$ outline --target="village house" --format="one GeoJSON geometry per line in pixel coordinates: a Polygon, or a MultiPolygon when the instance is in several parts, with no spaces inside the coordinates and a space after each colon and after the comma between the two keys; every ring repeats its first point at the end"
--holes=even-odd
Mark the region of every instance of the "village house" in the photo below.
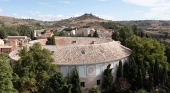
{"type": "Polygon", "coordinates": [[[5,39],[6,41],[6,45],[17,47],[27,44],[28,44],[29,38],[26,36],[9,36],[5,39]]]}

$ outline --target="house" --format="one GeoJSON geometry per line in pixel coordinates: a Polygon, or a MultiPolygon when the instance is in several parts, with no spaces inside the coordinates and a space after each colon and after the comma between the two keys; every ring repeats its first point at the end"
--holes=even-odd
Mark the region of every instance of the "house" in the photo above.
{"type": "Polygon", "coordinates": [[[6,39],[6,45],[17,47],[20,46],[27,44],[28,44],[28,42],[30,39],[26,36],[8,36],[6,39]]]}
{"type": "Polygon", "coordinates": [[[38,33],[37,39],[46,39],[48,37],[52,37],[54,35],[52,31],[50,30],[45,30],[43,33],[39,34],[38,33]]]}
{"type": "Polygon", "coordinates": [[[85,36],[88,36],[90,33],[92,37],[94,35],[92,34],[96,31],[92,28],[81,28],[77,30],[74,30],[76,31],[72,33],[75,35],[82,34],[85,36]]]}
{"type": "Polygon", "coordinates": [[[0,41],[0,46],[4,45],[4,42],[1,38],[0,41]]]}
{"type": "Polygon", "coordinates": [[[13,51],[13,46],[0,46],[0,53],[5,52],[3,53],[8,53],[8,54],[13,51]]]}

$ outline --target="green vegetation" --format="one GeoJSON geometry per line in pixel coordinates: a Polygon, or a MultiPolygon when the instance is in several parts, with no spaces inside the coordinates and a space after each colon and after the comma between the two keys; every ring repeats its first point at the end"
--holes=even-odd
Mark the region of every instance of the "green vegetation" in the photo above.
{"type": "Polygon", "coordinates": [[[12,74],[13,76],[13,71],[9,63],[8,59],[8,55],[4,53],[0,53],[0,72],[1,70],[0,75],[0,93],[19,93],[17,91],[13,86],[12,79],[13,81],[13,77],[12,74]]]}
{"type": "Polygon", "coordinates": [[[101,93],[98,87],[97,86],[93,86],[89,89],[89,93],[101,93]]]}
{"type": "Polygon", "coordinates": [[[28,26],[24,25],[19,25],[9,26],[3,25],[5,26],[1,26],[0,29],[0,38],[6,38],[8,36],[26,36],[31,37],[31,32],[34,30],[28,26]]]}
{"type": "Polygon", "coordinates": [[[109,67],[111,66],[110,63],[104,71],[104,82],[103,80],[104,84],[103,82],[103,88],[107,91],[111,89],[113,78],[112,73],[112,69],[109,67]]]}
{"type": "Polygon", "coordinates": [[[141,38],[137,36],[133,36],[129,38],[126,43],[127,43],[127,47],[128,47],[133,51],[132,55],[136,60],[137,58],[139,62],[142,61],[143,61],[145,66],[148,68],[153,67],[155,62],[155,59],[158,58],[161,67],[166,67],[164,68],[169,69],[169,65],[166,61],[165,50],[165,46],[156,40],[155,40],[151,38],[145,38],[147,37],[141,38]]]}
{"type": "Polygon", "coordinates": [[[72,92],[73,93],[82,93],[81,86],[80,85],[80,81],[78,72],[76,68],[74,68],[71,79],[71,84],[73,85],[71,90],[72,92]]]}
{"type": "Polygon", "coordinates": [[[53,72],[57,71],[56,66],[51,64],[52,61],[53,63],[53,58],[51,57],[51,53],[50,51],[46,49],[42,49],[41,44],[39,43],[35,43],[28,51],[26,47],[21,50],[19,54],[22,57],[16,62],[15,63],[14,72],[18,75],[19,79],[18,81],[13,84],[17,85],[15,86],[18,90],[19,92],[24,93],[29,93],[33,92],[34,93],[39,91],[40,92],[45,91],[46,85],[47,80],[49,79],[51,75],[50,73],[53,72]]]}
{"type": "Polygon", "coordinates": [[[123,66],[122,68],[123,64],[122,66],[122,61],[119,61],[119,66],[117,72],[117,78],[123,77],[123,66]]]}
{"type": "Polygon", "coordinates": [[[99,36],[96,30],[93,35],[93,37],[99,37],[99,36]]]}
{"type": "Polygon", "coordinates": [[[51,36],[53,37],[47,37],[46,45],[56,45],[55,40],[55,36],[51,36]]]}
{"type": "Polygon", "coordinates": [[[48,93],[61,93],[61,92],[63,89],[65,82],[61,72],[57,72],[49,79],[48,84],[48,93]]]}

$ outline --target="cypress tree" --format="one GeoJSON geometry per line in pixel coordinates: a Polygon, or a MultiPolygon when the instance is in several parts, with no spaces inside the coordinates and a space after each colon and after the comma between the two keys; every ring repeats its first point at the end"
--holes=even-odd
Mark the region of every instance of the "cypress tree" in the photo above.
{"type": "Polygon", "coordinates": [[[113,77],[111,71],[112,73],[112,69],[109,67],[111,66],[110,63],[104,71],[104,80],[103,87],[106,91],[110,91],[108,90],[110,89],[112,85],[113,77]]]}
{"type": "Polygon", "coordinates": [[[129,65],[126,61],[123,67],[123,74],[124,78],[128,78],[129,74],[129,65]]]}
{"type": "Polygon", "coordinates": [[[143,86],[143,78],[141,69],[139,69],[137,78],[136,83],[136,84],[138,87],[138,89],[141,89],[143,86]]]}
{"type": "Polygon", "coordinates": [[[71,93],[82,93],[81,89],[79,76],[78,72],[76,68],[74,68],[72,75],[71,81],[72,87],[71,91],[73,92],[71,93]]]}
{"type": "Polygon", "coordinates": [[[123,77],[123,70],[122,61],[119,61],[119,66],[117,72],[117,79],[121,77],[123,77]]]}
{"type": "Polygon", "coordinates": [[[56,45],[55,38],[54,34],[52,37],[52,45],[56,45]]]}
{"type": "Polygon", "coordinates": [[[59,92],[61,93],[73,93],[71,92],[72,86],[71,84],[67,84],[69,85],[64,85],[62,89],[63,90],[59,92]]]}
{"type": "Polygon", "coordinates": [[[167,68],[163,68],[163,69],[160,76],[161,83],[164,84],[166,81],[167,83],[168,75],[166,69],[167,68]]]}
{"type": "Polygon", "coordinates": [[[138,69],[141,69],[141,72],[143,77],[142,77],[144,80],[146,73],[146,69],[145,71],[144,62],[143,61],[139,61],[138,69]]]}
{"type": "Polygon", "coordinates": [[[138,68],[135,62],[134,58],[131,58],[129,65],[129,76],[128,80],[132,85],[133,90],[136,86],[135,84],[138,72],[138,69],[136,68],[138,68]]]}
{"type": "Polygon", "coordinates": [[[149,82],[148,89],[152,90],[154,85],[154,83],[153,74],[151,72],[149,75],[149,82]]]}
{"type": "Polygon", "coordinates": [[[48,93],[61,93],[63,87],[65,82],[61,73],[62,72],[56,72],[56,74],[55,74],[49,79],[48,88],[48,93]]]}
{"type": "Polygon", "coordinates": [[[157,58],[154,65],[154,74],[153,72],[154,76],[154,85],[157,86],[158,86],[159,82],[159,66],[157,58]]]}

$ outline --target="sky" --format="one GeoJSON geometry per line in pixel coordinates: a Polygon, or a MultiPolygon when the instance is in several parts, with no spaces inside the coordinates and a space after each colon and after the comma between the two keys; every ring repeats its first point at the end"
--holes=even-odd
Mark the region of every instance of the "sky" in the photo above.
{"type": "Polygon", "coordinates": [[[10,16],[18,18],[27,19],[33,19],[45,21],[53,21],[70,18],[71,17],[76,17],[82,15],[86,13],[90,13],[104,19],[116,21],[119,20],[170,20],[170,0],[0,0],[0,16],[10,16]]]}

